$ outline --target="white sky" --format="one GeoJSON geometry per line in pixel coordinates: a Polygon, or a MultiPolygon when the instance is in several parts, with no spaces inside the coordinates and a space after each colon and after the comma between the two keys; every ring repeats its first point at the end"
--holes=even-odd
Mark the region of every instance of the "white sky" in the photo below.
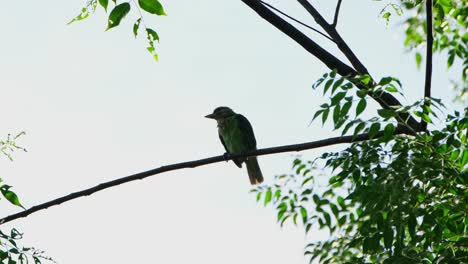
{"type": "MultiPolygon", "coordinates": [[[[15,161],[0,160],[1,176],[12,186],[27,207],[109,180],[168,164],[223,154],[223,148],[218,140],[215,123],[202,117],[218,106],[226,105],[247,116],[253,125],[259,148],[317,140],[330,136],[329,129],[317,125],[307,126],[321,100],[321,91],[313,92],[310,85],[326,70],[321,63],[284,35],[264,21],[240,1],[162,1],[169,16],[161,18],[146,17],[146,23],[154,26],[161,38],[159,63],[154,62],[144,48],[144,39],[133,40],[130,20],[125,20],[121,27],[105,33],[106,20],[102,10],[84,22],[66,26],[67,22],[80,10],[83,1],[5,1],[0,10],[0,27],[2,38],[0,46],[1,136],[25,130],[27,134],[21,142],[30,151],[15,154],[15,161]]],[[[301,229],[290,226],[280,229],[274,211],[256,204],[254,195],[247,193],[250,189],[246,172],[229,163],[220,163],[199,168],[174,172],[120,186],[43,211],[9,224],[3,228],[17,227],[27,235],[22,243],[40,248],[61,263],[292,263],[305,263],[303,248],[307,240],[301,229]]],[[[400,77],[408,93],[407,101],[411,102],[421,96],[424,72],[416,71],[413,59],[403,53],[401,33],[377,18],[382,4],[371,1],[344,1],[338,28],[376,78],[391,75],[400,77]]],[[[267,182],[271,182],[274,175],[289,171],[294,153],[259,158],[267,182]]],[[[282,3],[278,0],[278,6],[313,25],[312,20],[296,3],[282,3]]],[[[444,77],[434,75],[435,97],[449,98],[444,77]]],[[[331,18],[334,1],[321,0],[318,5],[331,18]]],[[[14,212],[17,208],[2,204],[2,216],[14,212]]],[[[435,63],[435,72],[445,72],[445,62],[435,63]]],[[[308,239],[326,237],[326,233],[313,231],[308,239]]],[[[313,38],[323,44],[328,42],[311,32],[313,38]]],[[[302,155],[309,158],[320,152],[310,151],[302,155]]]]}

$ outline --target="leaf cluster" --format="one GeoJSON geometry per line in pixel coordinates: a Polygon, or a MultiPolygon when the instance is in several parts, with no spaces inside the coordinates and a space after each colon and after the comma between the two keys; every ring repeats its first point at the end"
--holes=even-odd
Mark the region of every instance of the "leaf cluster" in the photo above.
{"type": "Polygon", "coordinates": [[[302,218],[306,233],[314,226],[320,229],[329,229],[331,236],[327,240],[314,242],[307,245],[305,254],[311,256],[311,261],[317,259],[322,263],[442,263],[462,263],[468,261],[468,189],[468,144],[467,140],[468,126],[468,114],[456,113],[448,117],[445,128],[415,137],[394,135],[388,143],[377,140],[355,143],[341,152],[325,153],[318,159],[312,162],[306,162],[299,159],[294,160],[292,175],[277,176],[275,186],[256,188],[258,200],[263,196],[265,204],[269,204],[268,193],[274,193],[272,201],[278,213],[278,220],[282,223],[292,216],[295,224],[298,216],[302,218]],[[322,189],[315,183],[328,179],[328,184],[322,189]],[[317,167],[322,167],[332,175],[327,178],[317,167]]]}
{"type": "MultiPolygon", "coordinates": [[[[155,48],[155,42],[159,42],[159,36],[155,30],[146,26],[141,10],[143,10],[150,14],[160,16],[166,16],[165,10],[159,0],[138,0],[138,3],[134,0],[127,2],[122,2],[118,3],[117,0],[112,0],[113,6],[109,13],[106,31],[119,26],[124,18],[128,15],[132,8],[132,2],[139,14],[133,25],[132,30],[136,39],[140,30],[140,26],[143,26],[146,36],[148,45],[147,49],[156,61],[158,60],[158,55],[155,48]]],[[[88,18],[90,14],[94,13],[99,3],[100,6],[107,12],[110,7],[109,0],[88,0],[85,6],[82,8],[81,13],[71,20],[68,24],[88,18]]]]}

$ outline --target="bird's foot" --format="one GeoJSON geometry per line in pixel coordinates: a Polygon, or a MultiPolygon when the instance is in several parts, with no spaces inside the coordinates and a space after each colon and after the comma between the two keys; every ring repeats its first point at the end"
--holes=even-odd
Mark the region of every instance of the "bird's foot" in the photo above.
{"type": "Polygon", "coordinates": [[[227,152],[223,154],[223,157],[226,162],[228,162],[230,158],[230,154],[227,152]]]}

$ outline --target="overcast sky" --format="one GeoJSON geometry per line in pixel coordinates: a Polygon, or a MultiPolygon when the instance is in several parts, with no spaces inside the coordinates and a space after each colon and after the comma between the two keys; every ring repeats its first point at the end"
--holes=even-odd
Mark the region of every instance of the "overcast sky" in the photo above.
{"type": "MultiPolygon", "coordinates": [[[[168,17],[152,18],[146,13],[146,23],[154,26],[162,39],[158,49],[160,61],[155,63],[145,49],[144,38],[135,40],[130,32],[134,13],[117,28],[104,33],[107,18],[101,9],[86,21],[67,26],[67,22],[78,13],[84,1],[4,1],[0,10],[0,28],[2,36],[0,47],[1,135],[23,131],[28,133],[20,142],[29,152],[15,154],[15,162],[0,159],[0,177],[12,185],[26,207],[113,179],[168,164],[223,154],[224,150],[218,139],[215,121],[202,118],[217,106],[226,105],[248,117],[253,125],[259,148],[317,140],[330,136],[329,127],[308,124],[321,101],[321,91],[314,92],[310,85],[327,70],[319,61],[262,19],[240,1],[190,0],[163,1],[168,17]]],[[[7,225],[3,228],[17,227],[25,233],[24,244],[41,248],[60,263],[242,263],[299,264],[306,263],[302,250],[308,240],[324,238],[328,233],[313,231],[307,238],[301,229],[289,225],[280,229],[274,211],[254,202],[245,168],[240,170],[230,162],[168,173],[120,186],[43,211],[7,225]]],[[[413,57],[404,52],[401,33],[393,23],[388,26],[378,16],[383,3],[371,1],[344,1],[338,29],[376,78],[390,75],[400,77],[407,92],[406,102],[412,102],[422,96],[423,72],[416,70],[413,57]]],[[[277,174],[289,172],[296,153],[259,157],[267,184],[277,174]]],[[[445,81],[445,65],[444,61],[435,64],[434,85],[434,97],[450,98],[445,81]]],[[[314,22],[297,3],[277,0],[272,3],[310,24],[314,22]]],[[[335,1],[314,1],[329,19],[332,15],[335,1]]],[[[305,30],[314,39],[341,58],[336,49],[320,36],[305,30]]],[[[2,216],[19,210],[3,203],[2,216]]],[[[321,151],[308,151],[301,155],[311,159],[321,151]]]]}

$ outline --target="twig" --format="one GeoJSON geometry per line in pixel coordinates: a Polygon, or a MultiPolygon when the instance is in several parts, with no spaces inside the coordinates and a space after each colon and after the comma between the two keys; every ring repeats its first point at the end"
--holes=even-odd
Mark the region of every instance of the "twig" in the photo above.
{"type": "MultiPolygon", "coordinates": [[[[289,145],[260,149],[242,154],[232,154],[225,157],[225,155],[216,156],[202,159],[168,165],[117,179],[99,184],[97,186],[69,194],[61,197],[32,207],[24,211],[10,215],[0,219],[0,225],[21,218],[26,217],[38,211],[70,201],[84,196],[88,196],[99,191],[120,185],[128,182],[145,179],[145,178],[166,172],[188,168],[193,168],[209,164],[230,160],[241,157],[258,156],[280,153],[306,150],[339,144],[356,142],[360,141],[369,140],[369,133],[352,136],[335,137],[306,143],[289,145]]],[[[383,136],[383,132],[380,132],[373,138],[377,138],[383,136]]],[[[405,132],[403,131],[396,130],[400,134],[405,132]]]]}
{"type": "Polygon", "coordinates": [[[306,24],[299,20],[298,20],[291,16],[278,9],[272,5],[263,1],[259,0],[261,3],[276,11],[281,14],[298,23],[310,29],[328,39],[333,42],[335,42],[334,40],[325,34],[318,30],[306,24]]]}
{"type": "MultiPolygon", "coordinates": [[[[427,35],[426,58],[426,66],[425,79],[424,100],[424,104],[429,107],[430,106],[431,90],[432,69],[433,41],[433,33],[432,26],[433,22],[432,13],[432,0],[426,0],[426,13],[427,35]]],[[[427,123],[422,119],[420,124],[423,131],[427,131],[427,123]]],[[[429,114],[424,108],[423,113],[429,114]]]]}
{"type": "Polygon", "coordinates": [[[342,1],[343,0],[338,0],[335,12],[334,19],[332,25],[333,28],[336,28],[338,20],[338,19],[340,8],[342,1]]]}

